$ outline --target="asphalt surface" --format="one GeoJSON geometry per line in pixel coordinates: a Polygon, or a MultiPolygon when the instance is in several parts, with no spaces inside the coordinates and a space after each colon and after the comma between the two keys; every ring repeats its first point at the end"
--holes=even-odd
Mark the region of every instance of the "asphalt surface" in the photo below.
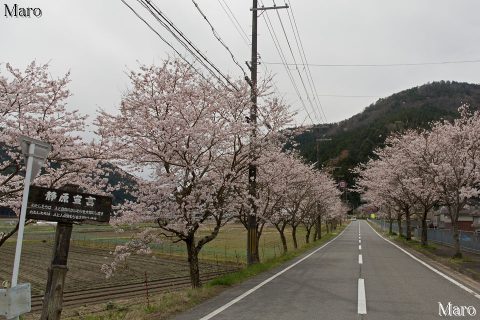
{"type": "Polygon", "coordinates": [[[203,319],[259,319],[263,320],[276,319],[320,319],[324,320],[363,319],[387,320],[394,319],[416,320],[443,319],[480,319],[480,297],[460,283],[455,284],[433,270],[424,265],[382,238],[364,221],[354,221],[336,238],[324,246],[288,264],[225,291],[220,295],[201,304],[189,311],[178,316],[175,320],[203,319]],[[463,315],[454,315],[455,310],[454,306],[470,306],[476,309],[476,314],[472,317],[473,309],[463,308],[463,315]],[[450,316],[448,305],[449,301],[452,306],[450,316]]]}

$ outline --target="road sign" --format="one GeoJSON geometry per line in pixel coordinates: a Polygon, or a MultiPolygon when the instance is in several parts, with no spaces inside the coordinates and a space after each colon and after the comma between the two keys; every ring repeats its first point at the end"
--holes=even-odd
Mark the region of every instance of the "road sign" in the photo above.
{"type": "Polygon", "coordinates": [[[347,187],[347,182],[342,180],[342,181],[339,182],[339,187],[343,189],[347,187]]]}
{"type": "Polygon", "coordinates": [[[40,169],[44,166],[47,156],[50,152],[52,148],[50,144],[39,140],[28,137],[22,135],[19,139],[20,145],[22,149],[22,152],[25,158],[25,163],[27,163],[28,156],[33,158],[31,172],[31,177],[32,181],[40,172],[40,169]],[[33,153],[30,152],[30,145],[34,145],[34,149],[33,153]]]}
{"type": "Polygon", "coordinates": [[[29,283],[24,283],[11,288],[4,289],[0,289],[0,315],[8,319],[12,319],[18,317],[18,316],[31,311],[31,288],[29,283]]]}
{"type": "Polygon", "coordinates": [[[62,222],[69,223],[76,222],[91,221],[103,223],[109,222],[112,209],[112,199],[111,197],[56,189],[32,186],[28,197],[27,214],[28,219],[62,222]]]}

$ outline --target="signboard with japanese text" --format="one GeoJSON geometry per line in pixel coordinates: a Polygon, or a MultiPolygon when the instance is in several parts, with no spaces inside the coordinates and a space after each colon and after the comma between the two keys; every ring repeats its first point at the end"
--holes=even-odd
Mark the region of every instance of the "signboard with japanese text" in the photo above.
{"type": "Polygon", "coordinates": [[[103,223],[109,222],[112,209],[112,198],[107,196],[103,196],[78,192],[66,191],[59,189],[55,189],[31,186],[28,201],[26,217],[30,219],[71,223],[76,222],[91,221],[103,223]]]}

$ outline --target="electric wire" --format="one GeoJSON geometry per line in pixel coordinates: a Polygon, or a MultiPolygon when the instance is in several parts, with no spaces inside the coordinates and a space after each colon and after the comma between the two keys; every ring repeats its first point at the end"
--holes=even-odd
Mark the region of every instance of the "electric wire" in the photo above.
{"type": "Polygon", "coordinates": [[[248,46],[252,45],[251,44],[249,40],[249,38],[247,34],[237,19],[228,5],[225,1],[226,0],[217,0],[223,10],[239,34],[248,46]]]}
{"type": "MultiPolygon", "coordinates": [[[[223,11],[238,33],[243,40],[247,47],[250,49],[251,43],[248,39],[249,37],[233,12],[225,1],[226,0],[217,0],[223,11]]],[[[259,64],[264,71],[266,75],[271,75],[271,71],[270,71],[265,64],[261,63],[261,54],[257,51],[258,54],[259,64]]],[[[276,83],[274,78],[272,78],[272,83],[274,91],[280,94],[280,91],[276,83]]]]}
{"type": "MultiPolygon", "coordinates": [[[[325,114],[324,109],[320,100],[317,88],[310,69],[305,51],[303,44],[302,37],[301,39],[299,29],[298,27],[292,5],[289,0],[286,0],[288,5],[290,9],[287,11],[290,23],[291,24],[293,33],[298,36],[298,41],[297,46],[301,52],[300,56],[303,57],[302,61],[306,64],[307,76],[310,80],[311,89],[314,95],[314,100],[319,108],[324,119],[327,124],[328,120],[325,114]],[[289,16],[291,11],[291,17],[289,16]]],[[[294,38],[297,39],[297,37],[294,38]]]]}
{"type": "MultiPolygon", "coordinates": [[[[267,26],[267,28],[272,39],[275,47],[282,61],[286,62],[286,59],[277,36],[275,32],[272,23],[267,13],[266,15],[262,15],[267,26]]],[[[296,94],[299,99],[301,104],[312,124],[315,123],[312,118],[309,112],[301,95],[297,85],[291,71],[285,63],[284,66],[285,69],[296,94]]]]}
{"type": "Polygon", "coordinates": [[[224,79],[227,83],[237,91],[238,89],[230,80],[227,76],[223,74],[221,70],[212,62],[194,45],[192,41],[185,36],[175,25],[171,20],[167,18],[165,14],[154,4],[149,0],[137,0],[140,4],[146,8],[152,15],[167,31],[171,33],[178,42],[202,63],[207,69],[211,73],[225,85],[219,78],[220,77],[224,79]],[[215,73],[208,67],[206,67],[205,63],[215,70],[215,73]]]}
{"type": "MultiPolygon", "coordinates": [[[[278,10],[275,10],[278,19],[282,30],[289,50],[293,60],[294,61],[295,69],[297,72],[302,86],[305,92],[306,97],[314,114],[318,121],[321,121],[321,116],[320,118],[319,113],[314,106],[310,98],[310,96],[305,84],[305,82],[301,73],[298,67],[298,66],[293,49],[291,45],[283,22],[279,12],[278,10]]],[[[276,6],[275,1],[274,2],[274,6],[276,6]]]]}
{"type": "Polygon", "coordinates": [[[239,67],[245,77],[247,77],[247,75],[244,69],[237,60],[236,58],[230,49],[225,43],[220,36],[214,27],[205,14],[201,9],[198,4],[195,0],[191,0],[195,6],[197,10],[207,23],[209,25],[214,36],[226,50],[227,50],[235,64],[239,67]]]}
{"type": "Polygon", "coordinates": [[[205,80],[210,83],[210,80],[206,78],[204,74],[201,72],[187,59],[170,43],[150,24],[132,7],[124,0],[120,0],[143,22],[166,44],[184,61],[198,74],[205,80]]]}
{"type": "MultiPolygon", "coordinates": [[[[460,60],[456,61],[450,61],[430,62],[408,63],[397,63],[375,64],[317,64],[313,63],[301,64],[299,65],[304,65],[314,67],[400,67],[421,66],[440,65],[459,64],[480,63],[480,60],[460,60]]],[[[282,65],[284,62],[264,62],[265,64],[274,65],[282,65]]],[[[287,63],[287,65],[292,66],[296,65],[293,63],[287,63]]]]}

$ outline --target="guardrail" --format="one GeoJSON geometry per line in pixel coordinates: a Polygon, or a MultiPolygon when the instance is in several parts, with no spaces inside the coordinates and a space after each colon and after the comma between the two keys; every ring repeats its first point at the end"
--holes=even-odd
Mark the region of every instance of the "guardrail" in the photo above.
{"type": "MultiPolygon", "coordinates": [[[[460,243],[461,250],[468,251],[476,253],[480,253],[480,234],[474,232],[468,231],[459,231],[460,243]]],[[[453,235],[450,229],[441,229],[429,228],[428,230],[427,237],[429,242],[437,243],[448,246],[453,246],[453,235]]],[[[389,231],[389,223],[384,220],[372,220],[368,220],[380,226],[383,231],[389,231]]],[[[412,237],[418,240],[422,239],[421,238],[421,228],[414,226],[412,228],[412,237]]],[[[392,225],[392,231],[398,234],[398,226],[396,220],[392,225]]],[[[406,237],[406,225],[402,223],[402,235],[406,237]]]]}

